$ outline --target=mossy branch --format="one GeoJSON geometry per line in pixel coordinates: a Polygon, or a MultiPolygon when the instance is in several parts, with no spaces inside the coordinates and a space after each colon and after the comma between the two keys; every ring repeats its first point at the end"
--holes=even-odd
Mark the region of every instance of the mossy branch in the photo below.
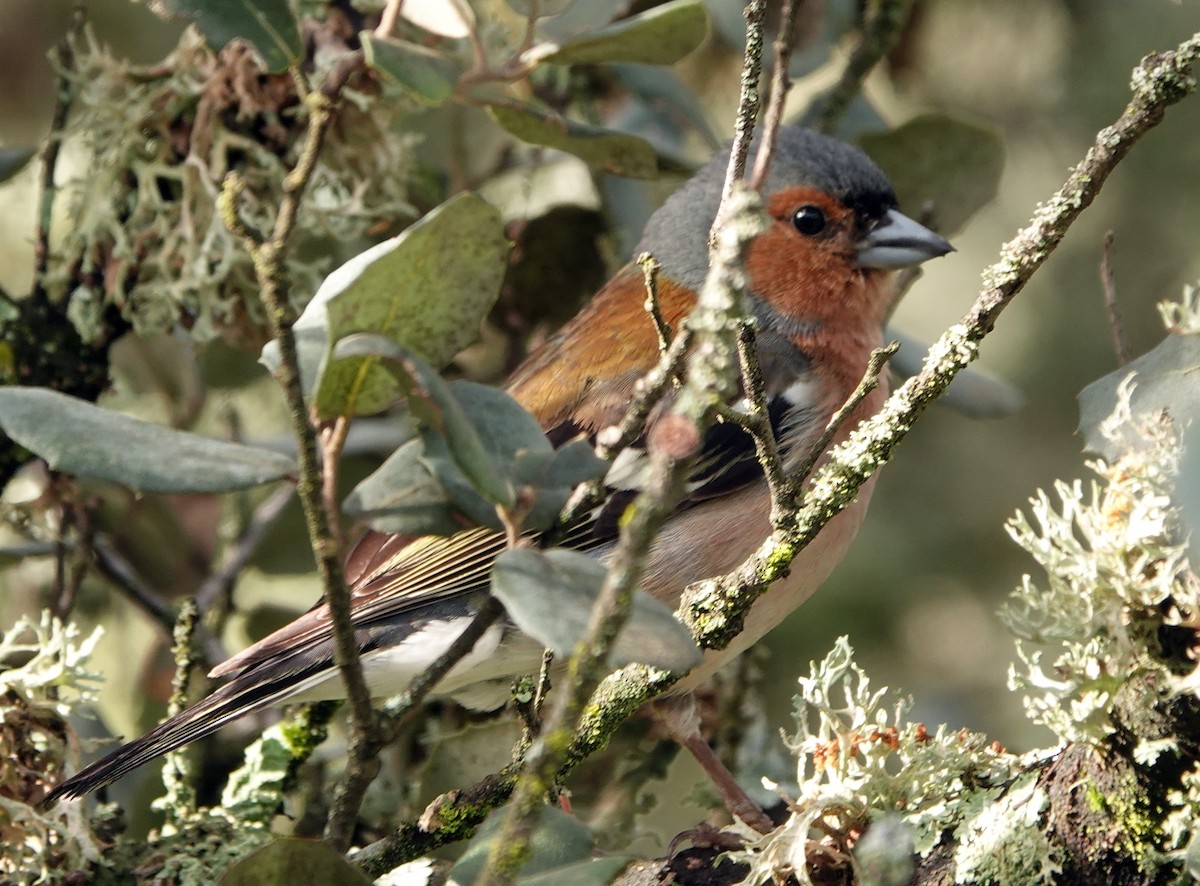
{"type": "Polygon", "coordinates": [[[236,203],[241,181],[233,174],[227,177],[221,198],[221,211],[229,229],[240,236],[251,255],[274,338],[279,344],[280,364],[275,374],[283,388],[298,449],[300,472],[297,488],[326,601],[330,609],[334,638],[334,656],[349,699],[352,729],[346,774],[339,787],[326,829],[326,840],[343,852],[349,845],[363,794],[377,771],[380,731],[359,660],[351,616],[350,597],[343,570],[339,513],[323,496],[324,483],[317,441],[302,390],[296,342],[292,327],[296,318],[289,296],[289,281],[286,261],[288,241],[295,226],[305,191],[318,163],[324,140],[336,117],[340,93],[350,77],[364,65],[361,51],[345,55],[328,75],[321,88],[306,95],[310,121],[296,164],[283,181],[283,193],[271,232],[261,241],[239,222],[236,203]]]}

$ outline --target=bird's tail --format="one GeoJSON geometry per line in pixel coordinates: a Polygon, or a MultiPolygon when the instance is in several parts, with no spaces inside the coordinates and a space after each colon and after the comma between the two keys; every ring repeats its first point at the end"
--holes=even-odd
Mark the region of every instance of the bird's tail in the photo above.
{"type": "Polygon", "coordinates": [[[278,703],[302,690],[313,678],[263,680],[262,675],[251,672],[240,675],[219,688],[212,694],[162,723],[141,737],[124,745],[86,767],[51,790],[43,801],[45,806],[58,800],[81,797],[113,782],[126,774],[160,756],[213,733],[225,725],[247,714],[278,703]]]}

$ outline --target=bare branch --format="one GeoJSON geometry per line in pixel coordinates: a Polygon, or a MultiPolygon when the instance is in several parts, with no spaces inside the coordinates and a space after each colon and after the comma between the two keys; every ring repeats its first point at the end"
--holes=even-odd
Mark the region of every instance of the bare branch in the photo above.
{"type": "Polygon", "coordinates": [[[773,72],[768,101],[759,147],[750,181],[750,188],[761,190],[766,180],[791,83],[789,72],[790,61],[795,42],[795,19],[797,8],[802,0],[785,0],[781,9],[779,29],[773,47],[775,55],[773,72]]]}
{"type": "Polygon", "coordinates": [[[715,244],[722,218],[722,212],[732,193],[735,184],[744,178],[746,160],[748,156],[760,103],[760,86],[763,42],[763,25],[766,8],[766,0],[750,0],[744,12],[746,23],[746,48],[740,82],[740,98],[735,123],[735,132],[718,211],[715,217],[709,240],[710,247],[715,244]]]}
{"type": "Polygon", "coordinates": [[[1113,266],[1114,252],[1115,232],[1110,230],[1103,236],[1100,272],[1104,298],[1118,365],[1123,366],[1129,362],[1129,351],[1125,336],[1117,298],[1113,266]]]}
{"type": "Polygon", "coordinates": [[[777,443],[770,420],[765,393],[765,385],[759,364],[753,325],[748,321],[741,324],[738,336],[738,351],[743,389],[748,407],[744,412],[722,405],[718,407],[717,413],[723,420],[740,425],[754,440],[758,459],[763,469],[771,494],[772,506],[771,515],[772,525],[776,525],[791,504],[792,492],[784,475],[777,443]]]}
{"type": "Polygon", "coordinates": [[[660,354],[666,353],[669,347],[672,336],[671,326],[666,322],[662,314],[657,284],[657,280],[661,267],[655,258],[647,251],[638,256],[636,260],[643,270],[646,293],[645,309],[649,314],[654,325],[658,341],[660,354]]]}
{"type": "Polygon", "coordinates": [[[860,92],[867,76],[896,44],[910,16],[915,0],[877,0],[874,11],[868,15],[861,28],[859,41],[853,50],[839,81],[824,99],[816,129],[827,134],[835,131],[853,100],[860,92]]]}
{"type": "Polygon", "coordinates": [[[811,448],[804,461],[799,464],[794,471],[794,476],[801,481],[809,474],[844,423],[867,395],[877,387],[887,362],[900,348],[899,342],[893,341],[887,345],[872,352],[862,379],[847,399],[831,417],[821,435],[811,448]]]}
{"type": "Polygon", "coordinates": [[[172,633],[175,622],[175,612],[168,602],[144,583],[132,565],[118,551],[107,535],[99,534],[93,540],[92,547],[98,572],[112,583],[155,622],[158,627],[168,635],[172,633]]]}
{"type": "Polygon", "coordinates": [[[251,253],[272,332],[279,345],[280,364],[275,373],[284,390],[294,434],[297,440],[300,474],[297,491],[306,519],[310,541],[331,615],[334,637],[334,654],[349,700],[352,728],[346,776],[340,782],[326,830],[326,839],[341,852],[348,848],[364,792],[378,770],[379,728],[359,659],[351,616],[350,595],[344,577],[336,507],[329,508],[316,440],[301,385],[296,341],[292,328],[295,316],[288,293],[287,244],[296,222],[306,188],[316,168],[324,140],[335,119],[341,90],[364,63],[361,51],[349,53],[336,63],[318,90],[308,94],[309,124],[296,165],[283,180],[283,194],[271,233],[262,243],[239,224],[236,206],[238,179],[229,176],[223,189],[221,212],[228,226],[242,237],[247,250],[251,253]]]}

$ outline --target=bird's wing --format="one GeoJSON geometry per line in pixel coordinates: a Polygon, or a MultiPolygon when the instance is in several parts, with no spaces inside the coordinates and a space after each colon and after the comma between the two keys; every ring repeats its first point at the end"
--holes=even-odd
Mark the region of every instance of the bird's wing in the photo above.
{"type": "MultiPolygon", "coordinates": [[[[621,273],[576,317],[526,360],[509,384],[509,392],[533,413],[556,445],[582,436],[593,441],[598,431],[621,420],[632,401],[636,382],[658,362],[658,335],[646,310],[642,274],[635,266],[621,273]]],[[[502,534],[479,527],[447,537],[402,537],[369,532],[347,558],[347,579],[351,582],[353,622],[367,645],[374,629],[399,623],[408,614],[438,601],[485,592],[493,562],[506,545],[502,534]]],[[[763,475],[751,437],[735,424],[718,423],[709,428],[678,508],[682,509],[728,494],[758,480],[763,475]]],[[[650,466],[644,435],[619,454],[606,477],[606,498],[557,542],[580,551],[602,547],[617,537],[621,515],[643,486],[650,466]]],[[[276,657],[328,645],[330,614],[323,601],[299,618],[216,667],[211,676],[236,675],[276,657]]],[[[809,439],[817,410],[789,401],[787,389],[771,399],[768,413],[782,442],[809,439]]],[[[687,289],[665,281],[658,287],[663,318],[676,329],[696,299],[687,289]]],[[[803,356],[791,355],[789,367],[805,366],[803,356]]],[[[657,413],[670,406],[670,393],[657,413]]]]}

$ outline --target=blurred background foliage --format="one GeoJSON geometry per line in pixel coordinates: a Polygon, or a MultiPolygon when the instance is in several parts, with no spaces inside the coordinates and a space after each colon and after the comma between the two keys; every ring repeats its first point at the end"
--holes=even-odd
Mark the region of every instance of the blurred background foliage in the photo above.
{"type": "MultiPolygon", "coordinates": [[[[1200,276],[1195,237],[1200,188],[1193,143],[1200,128],[1200,103],[1185,102],[1137,148],[985,343],[981,364],[1024,392],[1025,406],[1001,418],[975,419],[939,406],[919,424],[879,482],[866,528],[832,580],[754,653],[750,669],[767,701],[766,737],[787,724],[796,677],[845,633],[875,681],[913,693],[916,717],[985,731],[1010,749],[1022,750],[1051,740],[1027,722],[1004,683],[1014,647],[994,611],[1032,564],[1004,533],[1002,523],[1040,487],[1083,474],[1075,397],[1080,388],[1114,368],[1115,358],[1098,275],[1103,233],[1114,230],[1116,284],[1131,352],[1140,355],[1163,336],[1155,305],[1200,276]]],[[[533,341],[566,319],[628,255],[641,223],[688,165],[703,160],[730,128],[741,57],[739,4],[708,0],[713,27],[704,46],[676,65],[670,82],[642,66],[564,67],[537,80],[538,95],[552,105],[571,97],[607,127],[637,131],[657,145],[666,176],[651,184],[588,172],[584,165],[513,140],[477,109],[455,104],[430,109],[404,96],[362,97],[364,139],[377,134],[369,152],[332,157],[371,173],[360,193],[322,192],[327,231],[306,231],[295,295],[306,299],[323,273],[463,187],[476,188],[499,206],[516,246],[513,267],[481,342],[459,356],[458,371],[475,379],[498,382],[533,341]]],[[[978,290],[980,272],[1125,103],[1129,72],[1143,54],[1173,46],[1196,26],[1195,6],[1163,0],[1134,4],[1119,0],[919,0],[899,46],[866,86],[871,106],[891,125],[937,110],[997,129],[1007,153],[998,196],[952,238],[959,252],[929,268],[896,314],[897,328],[928,342],[962,314],[978,290]]],[[[220,285],[200,278],[182,300],[188,335],[169,311],[127,315],[142,336],[123,335],[112,349],[112,386],[102,404],[179,427],[286,447],[286,422],[277,388],[255,361],[262,334],[244,264],[220,285]],[[208,286],[230,286],[245,302],[216,318],[193,310],[208,286]]],[[[140,495],[92,484],[76,494],[94,503],[93,520],[152,589],[175,601],[196,592],[220,549],[240,534],[264,492],[212,497],[140,495]]],[[[98,703],[105,725],[118,735],[140,733],[160,716],[170,688],[169,636],[105,584],[89,577],[80,589],[74,615],[105,626],[95,662],[109,682],[98,703]]],[[[50,126],[56,80],[45,56],[67,28],[68,5],[6,0],[0,32],[5,88],[0,93],[0,147],[39,144],[50,126]]],[[[239,583],[223,646],[237,649],[308,607],[319,592],[298,507],[293,504],[275,525],[239,583]]],[[[183,28],[125,0],[93,0],[89,16],[96,41],[135,66],[154,66],[178,47],[183,28]]],[[[32,166],[0,187],[0,286],[11,294],[31,285],[37,170],[32,166]]],[[[843,54],[831,49],[854,4],[817,0],[802,5],[801,19],[813,32],[794,69],[808,75],[790,98],[793,115],[836,77],[843,54]]],[[[497,725],[475,726],[449,763],[436,753],[420,790],[430,796],[496,767],[497,725]]],[[[42,608],[55,565],[45,558],[6,559],[1,577],[0,624],[42,608]]],[[[387,450],[387,425],[363,425],[345,470],[346,489],[374,468],[387,450]]],[[[27,469],[4,493],[9,504],[42,494],[42,478],[27,469]]],[[[60,177],[83,175],[88,146],[76,139],[60,161],[60,177]]],[[[514,15],[499,0],[479,0],[479,19],[501,29],[514,15]]],[[[698,810],[681,809],[660,817],[654,828],[668,835],[694,822],[698,810]]],[[[62,205],[55,220],[56,242],[71,236],[73,220],[62,205]]],[[[681,793],[698,778],[681,759],[674,773],[681,793]]],[[[281,140],[296,123],[284,107],[276,109],[281,140]]],[[[112,119],[111,128],[139,138],[127,120],[112,119]]]]}

